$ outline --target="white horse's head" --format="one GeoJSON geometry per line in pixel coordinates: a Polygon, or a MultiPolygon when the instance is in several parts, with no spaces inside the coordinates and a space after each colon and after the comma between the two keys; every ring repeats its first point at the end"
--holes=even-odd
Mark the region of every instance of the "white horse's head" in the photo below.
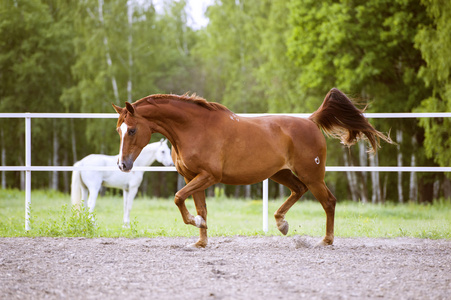
{"type": "Polygon", "coordinates": [[[167,139],[161,139],[160,142],[160,144],[157,150],[155,158],[156,158],[156,160],[166,166],[173,166],[174,164],[171,157],[171,152],[167,144],[167,139]]]}

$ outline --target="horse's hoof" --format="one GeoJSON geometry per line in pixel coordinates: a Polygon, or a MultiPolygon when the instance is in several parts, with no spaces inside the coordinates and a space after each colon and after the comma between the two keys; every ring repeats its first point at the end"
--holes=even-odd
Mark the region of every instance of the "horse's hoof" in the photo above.
{"type": "Polygon", "coordinates": [[[289,225],[287,221],[285,219],[282,224],[278,226],[279,231],[284,235],[288,235],[287,234],[289,230],[289,225]]]}
{"type": "Polygon", "coordinates": [[[206,244],[197,242],[196,243],[190,244],[185,246],[184,249],[186,251],[194,251],[200,249],[204,249],[206,246],[206,244]]]}
{"type": "Polygon", "coordinates": [[[317,243],[316,247],[320,247],[329,246],[333,244],[333,240],[328,240],[324,239],[322,240],[318,243],[317,243]]]}
{"type": "Polygon", "coordinates": [[[195,224],[195,226],[199,228],[205,229],[209,229],[207,227],[206,221],[199,215],[198,215],[194,218],[195,224]]]}

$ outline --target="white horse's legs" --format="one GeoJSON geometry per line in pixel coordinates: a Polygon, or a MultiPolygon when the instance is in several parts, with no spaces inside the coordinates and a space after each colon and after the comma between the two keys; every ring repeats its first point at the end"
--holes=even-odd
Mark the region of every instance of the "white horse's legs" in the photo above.
{"type": "Polygon", "coordinates": [[[128,190],[129,191],[123,190],[124,198],[124,206],[123,227],[129,228],[130,226],[130,212],[132,208],[133,202],[134,199],[138,191],[138,187],[133,187],[128,190]]]}
{"type": "Polygon", "coordinates": [[[100,187],[88,187],[89,191],[89,195],[87,205],[88,208],[90,213],[91,213],[94,211],[96,203],[96,200],[98,196],[99,190],[100,192],[100,187]]]}
{"type": "Polygon", "coordinates": [[[127,208],[128,208],[127,202],[129,191],[125,189],[123,189],[123,226],[124,228],[128,228],[129,226],[129,212],[127,208]]]}
{"type": "Polygon", "coordinates": [[[84,186],[82,184],[81,189],[81,199],[83,203],[84,206],[88,205],[87,204],[87,202],[86,202],[88,198],[88,189],[84,186]]]}

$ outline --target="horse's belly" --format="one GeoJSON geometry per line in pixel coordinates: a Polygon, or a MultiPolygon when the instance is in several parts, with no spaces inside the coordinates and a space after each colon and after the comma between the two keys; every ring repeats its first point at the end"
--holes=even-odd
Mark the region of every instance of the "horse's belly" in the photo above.
{"type": "Polygon", "coordinates": [[[116,172],[111,172],[110,171],[109,176],[105,176],[103,183],[104,187],[116,188],[125,189],[129,187],[130,181],[132,177],[132,173],[126,173],[115,171],[116,172]]]}
{"type": "Polygon", "coordinates": [[[279,164],[272,164],[270,165],[260,162],[260,164],[251,166],[249,165],[242,165],[233,169],[224,168],[223,174],[221,182],[225,184],[236,185],[245,185],[258,183],[272,176],[279,171],[288,167],[281,163],[279,164]]]}

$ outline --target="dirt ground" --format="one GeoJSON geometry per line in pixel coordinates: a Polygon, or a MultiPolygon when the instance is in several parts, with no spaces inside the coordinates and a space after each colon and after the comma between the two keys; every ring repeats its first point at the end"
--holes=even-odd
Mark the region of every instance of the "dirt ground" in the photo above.
{"type": "Polygon", "coordinates": [[[199,250],[188,250],[185,245],[195,242],[197,238],[160,238],[120,239],[100,238],[93,239],[79,238],[0,238],[0,299],[227,299],[434,299],[451,299],[451,241],[403,238],[389,239],[349,238],[336,238],[334,246],[319,248],[313,247],[319,239],[306,236],[282,237],[248,237],[210,237],[208,248],[199,250]]]}

